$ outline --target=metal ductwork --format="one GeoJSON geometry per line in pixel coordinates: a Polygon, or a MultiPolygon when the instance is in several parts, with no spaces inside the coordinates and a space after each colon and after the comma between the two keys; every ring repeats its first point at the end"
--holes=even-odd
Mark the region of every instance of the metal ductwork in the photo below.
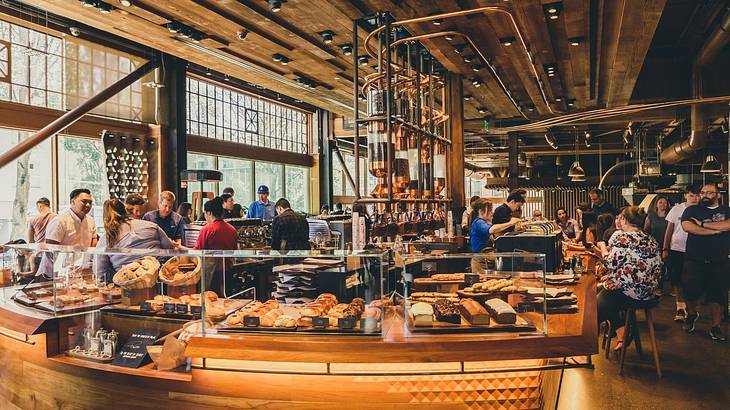
{"type": "MultiPolygon", "coordinates": [[[[691,135],[686,139],[677,141],[662,151],[661,158],[664,163],[675,164],[688,159],[694,156],[705,148],[709,139],[706,126],[706,114],[700,105],[694,104],[691,109],[691,135]]],[[[718,28],[713,32],[700,51],[693,65],[692,80],[693,97],[702,97],[702,71],[705,66],[713,61],[730,40],[730,6],[726,11],[718,28]]]]}

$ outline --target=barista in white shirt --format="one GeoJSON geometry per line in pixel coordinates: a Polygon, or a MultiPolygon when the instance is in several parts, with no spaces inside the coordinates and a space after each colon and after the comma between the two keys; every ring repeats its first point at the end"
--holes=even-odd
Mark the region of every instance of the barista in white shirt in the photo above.
{"type": "MultiPolygon", "coordinates": [[[[92,208],[93,200],[91,193],[88,189],[81,188],[75,189],[70,193],[70,207],[60,212],[54,219],[50,221],[46,229],[46,234],[45,243],[49,244],[83,248],[87,248],[94,247],[98,240],[98,236],[94,219],[89,214],[92,208]]],[[[53,269],[53,259],[46,257],[50,254],[45,254],[39,272],[50,277],[53,269]]],[[[90,259],[86,258],[84,265],[89,265],[90,259]]],[[[70,261],[66,261],[66,265],[70,261]]]]}

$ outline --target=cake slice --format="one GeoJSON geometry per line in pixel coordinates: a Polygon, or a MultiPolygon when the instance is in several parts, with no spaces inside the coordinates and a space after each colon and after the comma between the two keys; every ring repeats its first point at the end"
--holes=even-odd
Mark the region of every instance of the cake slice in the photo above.
{"type": "Polygon", "coordinates": [[[461,324],[461,318],[459,310],[456,303],[450,301],[445,299],[439,299],[434,303],[433,308],[436,320],[442,322],[452,323],[457,325],[461,324]]]}

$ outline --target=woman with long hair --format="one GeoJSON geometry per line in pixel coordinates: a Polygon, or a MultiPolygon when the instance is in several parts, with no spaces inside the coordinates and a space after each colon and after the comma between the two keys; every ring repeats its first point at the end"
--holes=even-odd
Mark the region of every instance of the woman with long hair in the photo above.
{"type": "MultiPolygon", "coordinates": [[[[97,245],[98,248],[133,249],[174,249],[176,246],[156,223],[138,219],[131,218],[127,213],[123,202],[117,199],[109,199],[104,202],[103,209],[103,217],[105,232],[97,245]]],[[[96,255],[94,259],[94,271],[98,278],[106,282],[111,282],[113,275],[124,265],[136,260],[140,256],[117,254],[96,255]]]]}
{"type": "MultiPolygon", "coordinates": [[[[666,231],[668,226],[668,222],[666,218],[672,205],[666,196],[658,196],[655,200],[653,205],[650,209],[643,227],[644,231],[651,235],[660,245],[663,245],[666,231]]],[[[657,294],[661,296],[664,282],[665,271],[663,270],[660,279],[657,294]]]]}
{"type": "Polygon", "coordinates": [[[555,223],[561,230],[565,240],[574,240],[580,230],[578,222],[574,219],[568,217],[566,208],[561,206],[556,210],[555,215],[555,223]]]}

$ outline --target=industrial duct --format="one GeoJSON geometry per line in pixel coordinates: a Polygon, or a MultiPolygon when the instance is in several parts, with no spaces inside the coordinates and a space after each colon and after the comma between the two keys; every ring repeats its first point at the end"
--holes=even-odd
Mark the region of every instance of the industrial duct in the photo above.
{"type": "MultiPolygon", "coordinates": [[[[662,161],[668,164],[675,164],[692,157],[705,148],[709,139],[706,126],[706,116],[703,107],[696,104],[691,107],[691,135],[686,139],[677,141],[662,151],[661,156],[662,161]]],[[[714,59],[730,40],[730,6],[726,11],[718,28],[713,32],[700,51],[693,65],[692,80],[693,97],[702,97],[702,69],[714,59]]]]}

